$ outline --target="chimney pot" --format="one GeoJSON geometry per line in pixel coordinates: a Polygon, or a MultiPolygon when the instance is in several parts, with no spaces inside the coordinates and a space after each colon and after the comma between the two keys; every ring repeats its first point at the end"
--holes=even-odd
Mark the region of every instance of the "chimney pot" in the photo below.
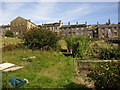
{"type": "Polygon", "coordinates": [[[70,25],[70,22],[68,22],[68,25],[70,25]]]}

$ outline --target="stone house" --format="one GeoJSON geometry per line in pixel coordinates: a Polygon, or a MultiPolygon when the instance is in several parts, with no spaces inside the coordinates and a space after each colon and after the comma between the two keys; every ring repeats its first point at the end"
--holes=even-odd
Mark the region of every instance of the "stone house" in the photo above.
{"type": "Polygon", "coordinates": [[[4,36],[6,30],[11,30],[9,23],[8,25],[1,25],[0,28],[0,36],[4,36]]]}
{"type": "Polygon", "coordinates": [[[31,29],[32,28],[37,27],[37,25],[36,25],[29,20],[25,19],[21,17],[18,17],[16,18],[10,22],[10,27],[12,31],[13,29],[13,33],[14,32],[16,37],[22,37],[22,34],[27,31],[31,29]]]}
{"type": "Polygon", "coordinates": [[[69,25],[64,25],[60,27],[60,31],[59,29],[61,35],[65,37],[70,36],[74,36],[72,37],[82,35],[87,35],[87,31],[86,24],[80,24],[76,23],[76,25],[70,25],[70,21],[68,24],[69,25]]]}
{"type": "Polygon", "coordinates": [[[118,38],[118,24],[111,24],[107,25],[105,24],[101,24],[99,25],[98,26],[98,38],[103,39],[109,39],[107,38],[112,39],[118,38]]]}
{"type": "Polygon", "coordinates": [[[63,24],[63,23],[60,19],[59,22],[52,23],[42,24],[40,27],[44,29],[49,29],[51,31],[55,32],[59,34],[59,30],[60,28],[63,24]]]}

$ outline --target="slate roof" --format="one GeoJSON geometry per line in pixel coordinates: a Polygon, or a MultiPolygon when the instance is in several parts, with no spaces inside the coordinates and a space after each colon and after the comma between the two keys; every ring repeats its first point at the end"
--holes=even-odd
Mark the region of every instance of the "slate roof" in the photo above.
{"type": "Polygon", "coordinates": [[[109,28],[114,27],[118,27],[118,24],[112,24],[108,25],[104,24],[100,24],[99,26],[98,24],[98,28],[108,28],[111,27],[109,28]]]}
{"type": "Polygon", "coordinates": [[[60,26],[60,23],[55,22],[57,23],[51,23],[41,25],[44,27],[49,27],[60,26]]]}
{"type": "Polygon", "coordinates": [[[62,29],[71,28],[82,27],[86,27],[86,24],[79,24],[77,25],[64,25],[61,27],[59,28],[62,29]]]}

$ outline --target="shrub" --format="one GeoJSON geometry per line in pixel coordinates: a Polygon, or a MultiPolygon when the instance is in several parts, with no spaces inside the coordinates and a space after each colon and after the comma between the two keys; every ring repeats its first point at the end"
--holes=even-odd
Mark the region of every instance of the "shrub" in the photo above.
{"type": "Polygon", "coordinates": [[[120,78],[120,68],[119,70],[120,66],[120,62],[118,61],[119,62],[115,62],[103,63],[103,62],[98,64],[98,62],[96,65],[94,69],[94,71],[93,71],[89,74],[87,75],[96,82],[94,83],[96,84],[94,84],[96,88],[97,89],[102,90],[100,89],[111,88],[117,88],[114,90],[119,90],[120,88],[120,82],[119,84],[120,78]]]}
{"type": "Polygon", "coordinates": [[[120,57],[120,49],[119,48],[116,48],[112,49],[101,49],[101,54],[100,52],[101,56],[101,59],[106,59],[104,60],[111,59],[118,59],[119,61],[120,57]]]}
{"type": "Polygon", "coordinates": [[[16,49],[25,48],[23,49],[27,48],[22,44],[18,44],[20,43],[16,44],[8,44],[4,45],[4,47],[2,49],[3,53],[5,51],[12,51],[16,49]]]}
{"type": "Polygon", "coordinates": [[[90,47],[90,43],[89,45],[90,41],[90,38],[82,36],[78,36],[80,37],[70,37],[66,38],[67,45],[70,52],[72,50],[73,55],[74,57],[83,59],[86,55],[89,55],[90,47]]]}
{"type": "Polygon", "coordinates": [[[14,36],[13,31],[9,30],[5,31],[5,36],[8,37],[13,37],[14,36]]]}
{"type": "Polygon", "coordinates": [[[51,31],[43,29],[38,28],[34,28],[25,33],[24,34],[23,38],[24,42],[24,43],[28,48],[33,49],[43,49],[47,50],[51,48],[55,48],[56,47],[56,43],[59,39],[58,35],[55,33],[51,31]]]}

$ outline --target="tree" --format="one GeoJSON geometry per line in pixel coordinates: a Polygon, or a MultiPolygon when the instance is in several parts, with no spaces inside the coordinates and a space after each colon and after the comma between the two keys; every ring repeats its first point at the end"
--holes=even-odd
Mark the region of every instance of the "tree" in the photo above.
{"type": "Polygon", "coordinates": [[[28,48],[33,49],[44,49],[55,48],[56,47],[56,43],[59,39],[58,35],[55,33],[51,31],[44,29],[38,28],[34,28],[25,33],[23,35],[24,44],[28,46],[28,48]]]}
{"type": "Polygon", "coordinates": [[[6,30],[5,32],[5,36],[8,37],[13,37],[14,35],[12,30],[6,30]]]}

